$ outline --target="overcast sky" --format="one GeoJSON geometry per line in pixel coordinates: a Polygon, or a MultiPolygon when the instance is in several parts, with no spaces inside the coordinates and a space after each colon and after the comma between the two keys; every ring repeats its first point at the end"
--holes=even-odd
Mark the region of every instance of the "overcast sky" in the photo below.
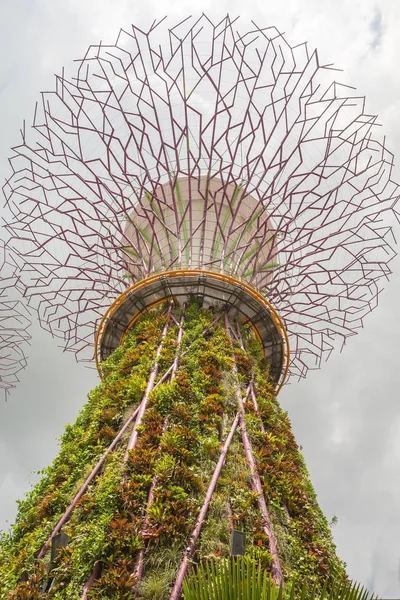
{"type": "MultiPolygon", "coordinates": [[[[349,575],[385,598],[400,598],[400,471],[399,338],[400,259],[393,262],[394,273],[377,309],[365,321],[365,330],[349,341],[343,352],[332,356],[320,372],[311,372],[306,382],[292,384],[280,394],[282,403],[289,412],[297,439],[303,450],[322,507],[329,520],[335,514],[339,521],[334,530],[340,556],[347,562],[349,575]]],[[[18,133],[23,117],[30,121],[39,91],[53,87],[53,74],[83,55],[89,43],[113,43],[119,28],[133,22],[142,27],[167,14],[178,19],[193,13],[191,2],[184,0],[171,2],[118,0],[0,0],[0,121],[0,177],[2,181],[8,174],[7,160],[10,147],[18,141],[18,133]]],[[[291,46],[307,40],[312,48],[318,47],[322,63],[332,63],[345,70],[337,78],[354,86],[367,97],[367,112],[379,114],[388,147],[398,156],[395,178],[400,181],[400,0],[246,0],[197,0],[193,4],[213,17],[222,16],[229,10],[231,17],[239,15],[262,26],[274,25],[284,32],[291,46]]],[[[32,472],[46,466],[57,453],[56,437],[60,435],[64,424],[74,420],[87,392],[97,381],[96,373],[76,364],[73,357],[62,353],[50,337],[35,327],[29,355],[29,366],[21,376],[21,384],[6,403],[0,401],[0,529],[15,517],[15,502],[36,478],[32,472]]]]}

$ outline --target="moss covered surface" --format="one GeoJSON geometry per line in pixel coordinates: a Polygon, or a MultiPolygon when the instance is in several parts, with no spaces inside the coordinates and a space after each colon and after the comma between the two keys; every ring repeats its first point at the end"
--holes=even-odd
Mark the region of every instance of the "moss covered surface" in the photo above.
{"type": "MultiPolygon", "coordinates": [[[[27,598],[78,599],[96,561],[101,566],[100,575],[89,590],[88,599],[167,599],[222,446],[237,411],[232,350],[222,319],[202,335],[215,318],[215,312],[202,310],[194,300],[186,309],[178,370],[173,381],[167,379],[153,390],[139,432],[138,444],[129,454],[127,462],[123,461],[129,430],[115,450],[109,454],[101,471],[80,500],[63,529],[69,538],[68,546],[60,550],[51,571],[52,589],[43,593],[45,581],[49,581],[49,555],[40,561],[35,557],[95,464],[141,401],[161,337],[161,332],[167,318],[164,309],[155,310],[140,319],[121,345],[102,366],[104,379],[91,393],[75,424],[66,426],[59,454],[51,466],[42,472],[42,479],[19,505],[18,516],[10,534],[3,534],[0,543],[0,597],[12,600],[27,598]],[[134,571],[140,550],[144,552],[143,579],[137,583],[134,571]],[[148,506],[147,499],[151,484],[155,485],[153,502],[148,506]]],[[[319,507],[302,457],[292,434],[288,417],[280,408],[267,377],[267,367],[251,331],[242,329],[246,353],[235,342],[234,354],[244,395],[250,379],[254,377],[258,405],[265,432],[251,400],[246,401],[246,423],[253,447],[276,537],[285,581],[297,575],[310,581],[324,581],[329,577],[345,578],[344,564],[337,558],[328,524],[319,507]]],[[[269,571],[271,567],[268,539],[264,533],[239,429],[230,447],[193,559],[194,564],[204,557],[218,558],[229,556],[231,528],[245,530],[247,542],[246,552],[269,571]]],[[[159,360],[159,380],[171,365],[176,354],[178,327],[171,321],[159,360]]]]}

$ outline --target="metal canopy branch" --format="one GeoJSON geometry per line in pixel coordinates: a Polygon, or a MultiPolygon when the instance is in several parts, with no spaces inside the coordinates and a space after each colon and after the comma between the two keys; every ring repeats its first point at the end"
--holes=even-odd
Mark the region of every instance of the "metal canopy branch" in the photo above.
{"type": "Polygon", "coordinates": [[[329,76],[329,71],[304,44],[292,47],[276,29],[253,25],[249,31],[228,16],[216,25],[204,14],[198,19],[186,19],[175,26],[121,31],[115,44],[93,46],[79,63],[78,76],[57,75],[55,90],[44,93],[34,115],[33,128],[26,128],[10,162],[12,173],[4,188],[10,214],[7,225],[11,238],[9,245],[17,260],[22,293],[39,315],[40,323],[81,360],[93,360],[93,330],[112,299],[121,295],[128,285],[155,273],[187,268],[208,270],[233,276],[258,289],[276,307],[291,336],[291,376],[302,377],[361,327],[364,317],[374,308],[381,285],[390,275],[395,243],[392,225],[397,219],[398,185],[392,180],[393,157],[377,134],[377,118],[365,113],[365,100],[329,76]],[[174,31],[173,44],[159,42],[174,31]]]}

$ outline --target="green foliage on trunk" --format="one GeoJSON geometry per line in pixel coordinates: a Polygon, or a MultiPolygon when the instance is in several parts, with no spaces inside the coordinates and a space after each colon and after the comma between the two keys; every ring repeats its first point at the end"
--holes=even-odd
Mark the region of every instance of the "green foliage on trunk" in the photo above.
{"type": "MultiPolygon", "coordinates": [[[[150,396],[137,444],[124,465],[123,458],[130,429],[115,450],[109,454],[101,471],[81,498],[63,529],[69,538],[69,545],[60,551],[49,573],[49,555],[40,561],[35,557],[92,469],[141,400],[152,368],[166,318],[162,307],[144,315],[125,338],[123,343],[102,366],[104,379],[91,393],[75,424],[67,426],[61,440],[60,452],[51,466],[42,472],[42,479],[20,503],[16,522],[10,533],[2,535],[0,542],[0,597],[14,600],[27,598],[78,599],[96,561],[100,561],[101,572],[87,595],[93,600],[120,599],[167,600],[225,439],[238,409],[234,391],[237,381],[231,367],[236,360],[243,396],[250,380],[254,378],[258,404],[265,430],[263,434],[260,418],[250,400],[245,401],[246,421],[278,545],[285,581],[300,577],[306,584],[319,590],[325,581],[333,577],[346,582],[344,565],[337,557],[328,524],[320,510],[304,463],[292,434],[288,417],[280,408],[268,379],[268,368],[250,328],[241,327],[246,352],[235,341],[234,356],[222,319],[202,335],[215,318],[216,312],[202,309],[194,299],[186,309],[178,369],[175,378],[157,385],[150,396]],[[144,552],[143,580],[137,581],[133,571],[140,551],[144,552]],[[50,579],[54,581],[52,589],[42,594],[43,585],[50,579]],[[155,487],[153,501],[147,504],[151,484],[155,487]]],[[[246,555],[269,576],[271,565],[268,539],[265,535],[240,434],[237,430],[232,443],[192,560],[194,566],[205,558],[212,558],[216,565],[229,556],[230,539],[232,528],[246,531],[246,555]]],[[[178,326],[171,321],[160,357],[157,383],[172,364],[177,352],[178,326]]],[[[180,308],[174,308],[175,317],[179,320],[180,308]]]]}

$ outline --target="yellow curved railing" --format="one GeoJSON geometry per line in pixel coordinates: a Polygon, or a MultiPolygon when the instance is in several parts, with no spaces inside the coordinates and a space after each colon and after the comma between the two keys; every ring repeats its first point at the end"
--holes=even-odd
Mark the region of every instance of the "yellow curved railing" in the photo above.
{"type": "MultiPolygon", "coordinates": [[[[96,367],[101,379],[102,375],[100,364],[100,350],[107,322],[110,318],[132,293],[134,293],[163,277],[171,277],[205,275],[213,279],[226,282],[235,285],[239,285],[261,305],[267,309],[276,328],[282,338],[283,358],[282,373],[279,381],[275,389],[275,394],[279,393],[287,378],[289,369],[290,348],[288,335],[285,327],[283,321],[274,307],[263,295],[254,288],[242,280],[233,277],[228,275],[211,271],[180,269],[181,270],[167,271],[153,275],[143,279],[139,282],[133,284],[114,300],[103,316],[98,327],[95,338],[95,355],[96,367]]],[[[169,298],[162,298],[150,304],[144,309],[133,316],[121,338],[121,342],[128,331],[139,317],[144,312],[153,308],[161,302],[165,302],[169,298]]],[[[249,321],[259,340],[261,339],[258,329],[249,321]]]]}

